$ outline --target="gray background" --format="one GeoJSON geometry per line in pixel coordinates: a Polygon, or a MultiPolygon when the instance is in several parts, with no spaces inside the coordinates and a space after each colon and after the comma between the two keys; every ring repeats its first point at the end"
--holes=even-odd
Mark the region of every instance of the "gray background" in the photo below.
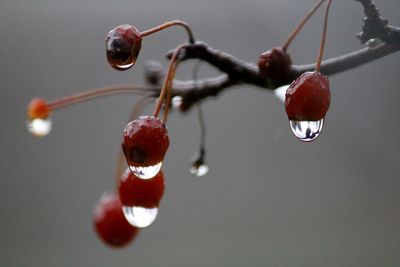
{"type": "MultiPolygon", "coordinates": [[[[98,240],[92,228],[92,209],[103,192],[112,189],[116,157],[120,144],[121,132],[136,97],[118,96],[102,99],[54,113],[54,131],[45,139],[35,139],[25,131],[25,107],[31,98],[37,96],[53,99],[89,88],[118,83],[142,83],[143,64],[148,59],[160,59],[166,64],[163,54],[186,38],[180,29],[171,29],[145,39],[137,66],[129,72],[114,72],[105,62],[104,41],[106,33],[116,25],[130,23],[143,30],[171,19],[183,19],[192,26],[197,38],[249,61],[256,60],[260,52],[283,42],[293,28],[315,2],[311,0],[292,1],[286,0],[171,0],[102,1],[86,0],[0,0],[0,89],[0,152],[1,185],[0,190],[0,266],[325,266],[400,266],[400,184],[398,166],[400,161],[399,142],[399,54],[395,54],[359,68],[331,77],[332,103],[323,134],[316,142],[309,144],[298,142],[291,134],[282,104],[270,93],[247,86],[241,86],[205,103],[204,107],[208,133],[208,161],[211,169],[209,175],[200,179],[193,178],[188,172],[189,159],[197,147],[199,133],[195,112],[185,115],[173,113],[168,124],[171,143],[165,162],[167,189],[157,221],[141,233],[132,245],[122,250],[109,249],[98,240]]],[[[354,1],[333,1],[325,58],[351,51],[361,47],[354,35],[361,30],[362,7],[354,1]]],[[[321,15],[320,11],[289,49],[295,63],[310,63],[315,59],[320,37],[321,15]]],[[[384,16],[394,24],[400,25],[398,0],[377,0],[384,16]]],[[[183,64],[177,73],[181,79],[190,77],[191,64],[183,64]]],[[[203,66],[199,76],[217,75],[214,69],[203,66]]]]}

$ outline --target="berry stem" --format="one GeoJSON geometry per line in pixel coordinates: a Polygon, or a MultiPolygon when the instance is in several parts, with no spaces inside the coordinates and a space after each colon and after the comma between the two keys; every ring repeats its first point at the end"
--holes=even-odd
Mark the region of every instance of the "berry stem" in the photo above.
{"type": "MultiPolygon", "coordinates": [[[[160,111],[162,106],[163,101],[167,93],[167,92],[171,90],[172,82],[178,63],[177,62],[179,53],[182,49],[187,47],[188,46],[184,44],[180,44],[175,50],[171,58],[167,71],[160,93],[160,94],[154,109],[153,114],[154,117],[158,117],[160,111]]],[[[169,108],[169,104],[167,104],[168,109],[169,108]]],[[[166,113],[168,113],[168,110],[166,110],[166,113]]]]}
{"type": "MultiPolygon", "coordinates": [[[[131,121],[138,117],[139,115],[149,102],[151,101],[152,97],[151,95],[146,95],[138,100],[134,106],[130,114],[128,122],[129,121],[131,121]]],[[[116,189],[118,192],[118,189],[121,177],[124,172],[126,160],[122,149],[121,148],[117,159],[117,160],[115,176],[115,183],[116,189]]]]}
{"type": "Polygon", "coordinates": [[[309,12],[297,26],[289,36],[285,43],[283,44],[282,48],[285,53],[290,44],[300,31],[306,23],[315,12],[322,4],[326,0],[320,0],[309,12]]]}
{"type": "Polygon", "coordinates": [[[327,31],[328,18],[330,6],[332,2],[332,0],[328,0],[328,1],[325,12],[324,19],[323,31],[320,45],[320,49],[317,57],[316,64],[315,72],[320,72],[321,64],[324,51],[325,44],[327,31]]]}
{"type": "MultiPolygon", "coordinates": [[[[203,111],[201,103],[198,102],[196,105],[197,107],[197,115],[200,127],[200,150],[199,148],[200,153],[204,158],[205,150],[206,128],[203,111]]],[[[202,61],[198,60],[195,65],[193,69],[192,77],[193,81],[198,82],[198,74],[202,61]]]]}
{"type": "Polygon", "coordinates": [[[116,94],[135,93],[140,94],[149,93],[152,87],[124,84],[120,85],[116,85],[97,88],[89,90],[62,98],[51,101],[48,103],[48,107],[52,110],[54,110],[75,104],[93,99],[99,97],[116,94]]]}
{"type": "Polygon", "coordinates": [[[189,38],[189,42],[190,44],[194,44],[195,42],[194,36],[192,31],[188,24],[182,21],[178,20],[171,20],[173,21],[168,21],[160,25],[150,29],[144,31],[140,33],[142,37],[149,35],[167,28],[172,26],[176,26],[178,25],[184,27],[188,34],[189,38]]]}

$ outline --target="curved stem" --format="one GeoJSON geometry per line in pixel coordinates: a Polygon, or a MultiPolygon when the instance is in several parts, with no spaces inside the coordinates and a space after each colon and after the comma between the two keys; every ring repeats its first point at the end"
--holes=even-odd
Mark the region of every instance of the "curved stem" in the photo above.
{"type": "Polygon", "coordinates": [[[175,50],[170,61],[161,91],[157,102],[155,108],[153,112],[153,117],[157,117],[161,109],[163,101],[168,90],[172,89],[171,88],[174,72],[175,74],[174,68],[176,68],[176,63],[180,51],[188,45],[182,44],[175,49],[175,50]]]}
{"type": "Polygon", "coordinates": [[[142,32],[140,33],[142,37],[149,35],[167,28],[173,26],[180,26],[184,27],[188,34],[189,38],[189,42],[190,44],[194,44],[195,42],[194,36],[192,31],[188,24],[182,21],[178,20],[174,20],[172,21],[168,21],[158,26],[142,32]]]}
{"type": "Polygon", "coordinates": [[[298,25],[289,36],[287,40],[283,45],[282,48],[285,52],[292,41],[300,31],[306,23],[315,12],[322,4],[326,0],[320,0],[309,12],[298,25]]]}
{"type": "Polygon", "coordinates": [[[89,90],[79,93],[71,95],[66,97],[51,101],[48,103],[48,107],[52,110],[60,109],[61,108],[79,103],[90,100],[96,98],[108,95],[121,94],[129,93],[140,94],[149,93],[149,91],[154,91],[155,88],[146,86],[133,85],[125,84],[120,85],[115,85],[97,88],[89,90]]]}
{"type": "Polygon", "coordinates": [[[325,11],[324,20],[323,31],[321,40],[319,53],[316,62],[316,67],[315,71],[318,72],[320,71],[323,54],[325,45],[327,29],[328,18],[330,6],[332,2],[332,0],[328,0],[327,6],[325,11]]]}
{"type": "Polygon", "coordinates": [[[170,80],[168,84],[168,87],[166,95],[165,107],[163,119],[164,123],[166,123],[168,118],[169,110],[171,105],[172,97],[172,89],[171,91],[173,79],[175,76],[176,70],[179,63],[179,61],[176,61],[173,67],[172,66],[171,76],[170,80]]]}

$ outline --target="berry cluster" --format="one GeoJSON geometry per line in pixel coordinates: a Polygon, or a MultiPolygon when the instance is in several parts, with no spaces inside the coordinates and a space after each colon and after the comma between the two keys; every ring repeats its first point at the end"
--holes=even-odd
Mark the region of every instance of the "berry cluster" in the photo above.
{"type": "MultiPolygon", "coordinates": [[[[165,185],[163,173],[161,169],[169,144],[169,140],[166,123],[172,98],[171,87],[179,61],[179,55],[182,49],[194,44],[193,34],[185,22],[177,21],[171,21],[146,31],[140,32],[132,25],[121,25],[110,31],[106,40],[106,55],[110,66],[117,70],[122,71],[129,69],[135,64],[142,46],[142,41],[144,37],[174,25],[183,26],[187,31],[189,38],[189,42],[178,46],[170,58],[170,62],[165,76],[161,74],[160,66],[152,64],[152,70],[146,74],[150,84],[157,85],[162,76],[164,80],[152,115],[138,116],[139,111],[134,109],[131,120],[126,126],[123,132],[121,155],[125,155],[125,159],[121,157],[117,167],[116,184],[116,192],[106,194],[100,200],[95,208],[93,220],[96,231],[101,239],[107,244],[114,247],[121,247],[132,241],[140,229],[150,226],[157,216],[165,185]],[[158,118],[161,111],[163,111],[163,119],[158,118]]],[[[320,68],[326,34],[328,10],[332,0],[328,0],[325,18],[323,35],[315,71],[304,73],[293,82],[286,91],[285,107],[293,133],[302,141],[312,141],[318,136],[322,128],[323,122],[330,104],[330,92],[328,78],[320,73],[320,68]]],[[[146,96],[141,100],[145,100],[150,96],[146,88],[119,86],[112,86],[95,89],[48,103],[42,99],[33,99],[28,105],[28,126],[30,131],[38,136],[43,136],[49,133],[51,126],[50,113],[56,109],[100,96],[116,93],[137,93],[146,96]]],[[[260,55],[258,63],[260,74],[274,83],[280,84],[292,77],[291,60],[287,50],[290,42],[309,18],[325,0],[320,0],[290,36],[287,42],[281,47],[276,47],[260,55]]],[[[202,128],[200,152],[195,159],[190,172],[198,177],[207,173],[208,168],[205,164],[205,151],[204,146],[205,128],[201,110],[199,105],[199,120],[202,128]]]]}

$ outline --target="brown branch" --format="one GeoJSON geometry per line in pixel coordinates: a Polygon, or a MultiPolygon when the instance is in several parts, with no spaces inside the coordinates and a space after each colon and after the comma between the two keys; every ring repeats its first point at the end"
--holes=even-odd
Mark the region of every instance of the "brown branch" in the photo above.
{"type": "MultiPolygon", "coordinates": [[[[196,102],[204,99],[210,96],[215,96],[224,90],[234,85],[245,84],[253,85],[260,88],[272,90],[281,85],[289,84],[302,73],[308,71],[313,71],[315,68],[315,64],[303,65],[299,66],[293,65],[291,74],[286,81],[278,82],[264,78],[258,71],[255,65],[243,62],[230,55],[218,51],[209,47],[203,43],[197,43],[184,52],[180,60],[182,61],[195,58],[203,60],[215,67],[226,74],[212,78],[209,78],[197,81],[174,81],[173,90],[173,95],[179,95],[183,97],[183,102],[182,109],[187,110],[196,102]]],[[[400,42],[396,42],[392,44],[382,44],[376,47],[371,48],[367,47],[353,52],[323,61],[321,65],[321,72],[327,75],[332,75],[349,70],[373,61],[400,50],[400,42]]]]}
{"type": "MultiPolygon", "coordinates": [[[[183,99],[182,110],[188,110],[193,104],[202,100],[210,96],[215,96],[234,85],[245,84],[253,85],[262,89],[267,89],[272,90],[282,85],[291,83],[295,79],[304,72],[315,70],[315,64],[301,65],[293,65],[291,73],[286,80],[278,81],[271,78],[267,78],[260,74],[257,66],[253,63],[247,63],[229,54],[214,49],[202,42],[198,42],[187,47],[181,52],[179,60],[184,61],[191,59],[199,59],[208,63],[225,74],[217,77],[204,79],[197,81],[181,81],[175,80],[173,86],[173,95],[180,95],[183,99]]],[[[349,70],[373,61],[400,50],[400,28],[388,25],[388,22],[381,17],[374,3],[370,0],[354,0],[359,2],[363,5],[366,16],[364,20],[363,32],[357,35],[359,39],[364,43],[373,38],[378,38],[385,42],[375,47],[368,47],[343,55],[323,61],[321,65],[321,72],[327,75],[332,75],[349,70]]],[[[168,52],[167,57],[171,56],[173,52],[168,52]]]]}

